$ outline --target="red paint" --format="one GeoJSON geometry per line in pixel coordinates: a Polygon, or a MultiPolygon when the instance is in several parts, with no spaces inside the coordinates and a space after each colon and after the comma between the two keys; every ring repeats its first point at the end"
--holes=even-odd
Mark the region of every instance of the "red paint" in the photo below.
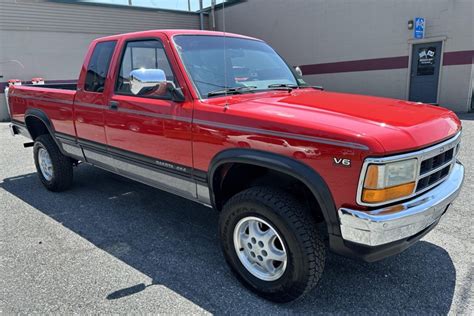
{"type": "Polygon", "coordinates": [[[460,122],[454,113],[444,108],[393,99],[328,92],[308,88],[285,91],[271,91],[199,100],[172,43],[172,37],[177,34],[204,34],[223,35],[217,32],[168,30],[133,33],[109,37],[93,41],[91,48],[99,41],[117,40],[116,50],[113,56],[105,90],[102,94],[83,92],[86,67],[91,51],[86,57],[78,83],[79,92],[36,87],[20,86],[11,88],[10,102],[14,119],[22,122],[26,108],[38,108],[44,111],[52,121],[56,131],[159,159],[206,171],[213,157],[227,148],[251,148],[268,151],[300,160],[313,168],[325,179],[333,195],[337,208],[344,206],[356,206],[356,190],[362,163],[366,156],[380,156],[411,151],[439,142],[455,134],[461,127],[460,122]],[[185,96],[185,102],[179,103],[168,100],[155,100],[132,96],[114,95],[113,86],[118,68],[119,53],[127,39],[161,38],[163,42],[179,84],[185,96]],[[145,112],[148,116],[112,111],[107,106],[110,100],[119,102],[120,109],[145,112]],[[352,159],[352,168],[337,167],[333,163],[333,157],[352,159]],[[100,110],[77,105],[78,102],[100,105],[100,110]],[[71,104],[56,103],[46,99],[60,99],[71,104]],[[24,96],[44,99],[40,100],[23,98],[24,96]]]}

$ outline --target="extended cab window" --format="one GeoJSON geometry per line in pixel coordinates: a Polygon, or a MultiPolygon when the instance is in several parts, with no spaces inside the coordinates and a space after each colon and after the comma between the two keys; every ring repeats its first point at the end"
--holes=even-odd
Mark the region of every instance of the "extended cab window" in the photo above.
{"type": "MultiPolygon", "coordinates": [[[[132,95],[129,84],[130,72],[134,70],[143,68],[148,69],[160,69],[164,71],[167,80],[176,83],[173,73],[162,43],[157,40],[145,40],[141,41],[127,42],[123,55],[115,91],[120,94],[127,94],[132,95]]],[[[170,97],[169,93],[168,95],[148,95],[148,97],[155,97],[157,98],[170,97]]]]}
{"type": "Polygon", "coordinates": [[[85,83],[84,90],[94,92],[103,92],[110,63],[115,48],[116,42],[114,41],[109,41],[107,42],[102,42],[98,43],[95,47],[88,65],[85,83]]]}

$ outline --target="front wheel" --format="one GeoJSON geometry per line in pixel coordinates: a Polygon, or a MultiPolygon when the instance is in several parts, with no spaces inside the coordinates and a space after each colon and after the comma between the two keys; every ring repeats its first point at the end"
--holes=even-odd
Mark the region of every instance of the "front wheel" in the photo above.
{"type": "Polygon", "coordinates": [[[296,299],[308,292],[317,284],[323,272],[325,259],[325,247],[315,230],[314,222],[305,209],[298,201],[284,191],[267,187],[253,187],[237,194],[226,203],[219,219],[219,233],[225,258],[238,278],[248,287],[261,296],[276,302],[288,302],[296,299]]]}
{"type": "Polygon", "coordinates": [[[73,175],[73,164],[70,158],[62,154],[57,145],[49,134],[45,134],[37,137],[34,144],[34,159],[38,175],[41,181],[46,188],[51,191],[58,192],[66,190],[72,185],[73,175]]]}

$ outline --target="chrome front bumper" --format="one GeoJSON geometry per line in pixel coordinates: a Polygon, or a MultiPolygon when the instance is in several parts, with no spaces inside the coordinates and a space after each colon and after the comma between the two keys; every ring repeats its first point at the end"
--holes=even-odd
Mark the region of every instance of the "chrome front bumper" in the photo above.
{"type": "Polygon", "coordinates": [[[458,195],[460,191],[464,177],[464,169],[463,165],[457,162],[446,180],[436,187],[417,197],[406,202],[366,212],[362,211],[344,208],[339,209],[338,213],[341,225],[341,231],[343,239],[349,241],[368,246],[377,246],[385,244],[410,237],[415,235],[439,220],[449,205],[458,195]]]}

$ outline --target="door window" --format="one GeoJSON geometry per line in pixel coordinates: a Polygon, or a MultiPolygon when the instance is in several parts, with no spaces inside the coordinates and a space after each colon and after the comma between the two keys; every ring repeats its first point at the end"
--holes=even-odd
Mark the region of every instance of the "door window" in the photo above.
{"type": "Polygon", "coordinates": [[[417,76],[434,75],[435,71],[435,67],[436,57],[437,50],[436,47],[424,47],[418,49],[418,57],[417,72],[417,76]]]}
{"type": "MultiPolygon", "coordinates": [[[[144,40],[142,41],[135,41],[127,43],[124,51],[117,80],[115,91],[119,94],[133,95],[130,91],[129,80],[131,71],[142,68],[149,69],[160,69],[164,71],[166,76],[167,81],[170,81],[177,85],[173,72],[163,46],[161,42],[157,40],[144,40]]],[[[140,97],[163,98],[170,98],[169,90],[164,94],[152,94],[154,93],[140,97]]]]}
{"type": "Polygon", "coordinates": [[[95,47],[88,65],[84,89],[85,91],[96,92],[100,93],[104,91],[106,79],[110,64],[111,59],[116,45],[116,41],[99,42],[95,47]]]}

